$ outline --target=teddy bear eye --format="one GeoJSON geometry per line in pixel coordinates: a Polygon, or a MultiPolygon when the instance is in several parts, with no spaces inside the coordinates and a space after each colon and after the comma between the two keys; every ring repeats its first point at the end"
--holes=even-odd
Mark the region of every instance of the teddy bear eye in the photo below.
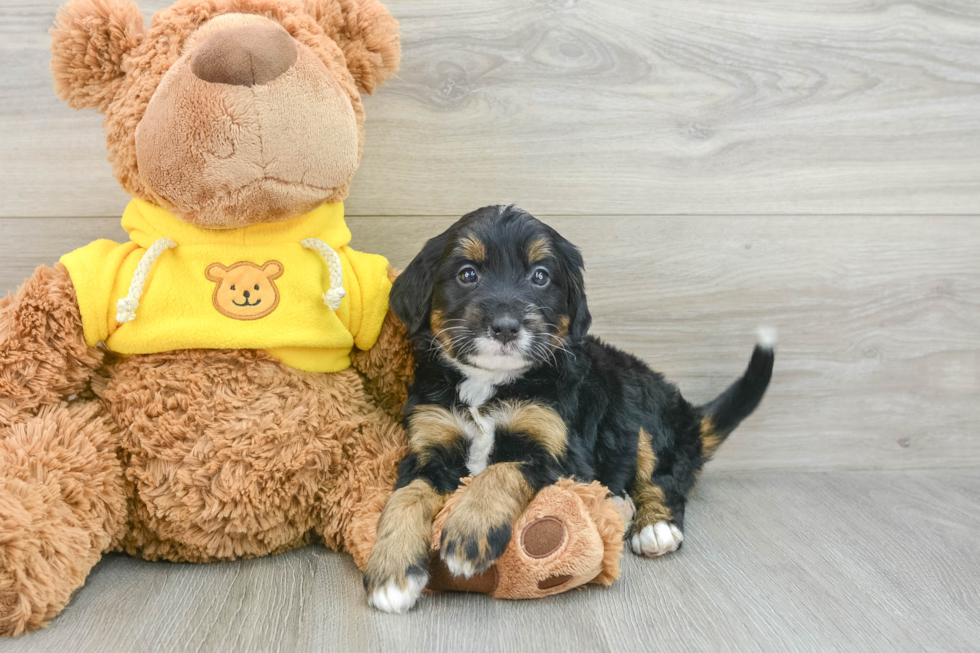
{"type": "Polygon", "coordinates": [[[236,289],[235,285],[231,285],[230,288],[233,291],[237,290],[236,289]]]}
{"type": "Polygon", "coordinates": [[[257,284],[255,285],[254,286],[254,290],[258,291],[259,289],[259,285],[257,284]]]}

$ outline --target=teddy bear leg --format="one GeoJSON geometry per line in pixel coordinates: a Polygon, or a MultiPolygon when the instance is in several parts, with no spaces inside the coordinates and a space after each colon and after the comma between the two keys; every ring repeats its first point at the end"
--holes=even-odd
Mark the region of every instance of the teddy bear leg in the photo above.
{"type": "Polygon", "coordinates": [[[97,402],[70,405],[62,404],[42,408],[34,418],[12,426],[0,427],[0,634],[10,636],[42,627],[59,613],[105,551],[112,547],[127,519],[122,467],[115,454],[119,438],[97,402]]]}
{"type": "MultiPolygon", "coordinates": [[[[430,559],[430,580],[427,591],[466,591],[490,594],[493,598],[510,599],[537,598],[566,591],[590,583],[609,585],[618,577],[625,525],[622,511],[608,495],[607,489],[598,483],[585,484],[562,480],[541,490],[513,525],[512,536],[503,555],[487,570],[470,578],[453,576],[435,551],[430,559]]],[[[449,499],[435,521],[433,541],[438,545],[446,520],[468,490],[466,485],[449,499]]]]}

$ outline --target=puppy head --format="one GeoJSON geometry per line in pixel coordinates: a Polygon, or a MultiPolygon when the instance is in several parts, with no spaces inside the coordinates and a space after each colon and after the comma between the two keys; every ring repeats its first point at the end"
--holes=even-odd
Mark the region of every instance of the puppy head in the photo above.
{"type": "Polygon", "coordinates": [[[555,359],[555,351],[563,348],[569,339],[585,336],[591,323],[584,290],[583,263],[580,251],[551,228],[516,207],[488,206],[465,216],[440,235],[430,240],[394,284],[390,305],[412,333],[429,336],[442,355],[452,361],[489,370],[524,370],[555,359]]]}

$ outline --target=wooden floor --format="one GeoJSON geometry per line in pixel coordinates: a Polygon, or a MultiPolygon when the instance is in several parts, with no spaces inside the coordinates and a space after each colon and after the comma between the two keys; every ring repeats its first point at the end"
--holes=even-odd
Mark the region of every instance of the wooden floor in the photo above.
{"type": "Polygon", "coordinates": [[[352,559],[313,546],[278,557],[229,564],[200,566],[144,563],[120,556],[103,561],[60,618],[45,631],[0,644],[3,653],[89,651],[102,653],[192,651],[225,652],[495,651],[566,652],[791,650],[804,651],[975,651],[980,632],[976,606],[980,604],[980,479],[975,473],[893,472],[706,474],[688,513],[687,538],[681,552],[660,560],[625,559],[623,579],[609,588],[590,588],[533,602],[497,602],[482,596],[457,594],[428,597],[408,615],[388,615],[369,610],[352,559]]]}
{"type": "MultiPolygon", "coordinates": [[[[276,558],[205,567],[147,564],[116,556],[101,564],[61,617],[42,633],[0,642],[0,651],[77,651],[532,650],[977,650],[980,636],[980,114],[980,2],[964,0],[391,0],[388,5],[403,27],[404,59],[400,75],[367,101],[366,148],[347,206],[355,246],[404,265],[426,240],[463,213],[485,204],[517,202],[583,247],[595,333],[648,359],[696,402],[711,398],[744,368],[758,325],[778,327],[781,337],[771,392],[709,466],[690,514],[688,540],[681,554],[657,562],[628,560],[618,584],[529,603],[504,603],[473,596],[437,596],[406,617],[369,613],[351,559],[313,547],[276,558]]],[[[54,97],[46,35],[60,0],[0,0],[0,292],[14,289],[34,268],[96,238],[124,239],[118,221],[126,201],[106,162],[100,115],[69,110],[54,97]]],[[[147,0],[140,3],[148,16],[171,2],[147,0]]]]}

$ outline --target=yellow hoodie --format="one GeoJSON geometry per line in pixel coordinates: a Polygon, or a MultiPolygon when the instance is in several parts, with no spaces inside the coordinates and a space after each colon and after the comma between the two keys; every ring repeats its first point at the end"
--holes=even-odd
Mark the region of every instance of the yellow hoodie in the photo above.
{"type": "Polygon", "coordinates": [[[385,257],[359,252],[347,247],[352,237],[344,221],[342,203],[326,204],[305,215],[286,222],[260,224],[229,230],[202,229],[184,222],[155,205],[134,198],[123,213],[122,225],[132,239],[124,245],[101,239],[60,258],[70,274],[78,298],[86,341],[91,347],[102,341],[112,351],[125,355],[200,348],[264,349],[290,366],[304,371],[331,372],[348,368],[352,346],[367,350],[374,345],[386,314],[390,288],[385,257]]]}

